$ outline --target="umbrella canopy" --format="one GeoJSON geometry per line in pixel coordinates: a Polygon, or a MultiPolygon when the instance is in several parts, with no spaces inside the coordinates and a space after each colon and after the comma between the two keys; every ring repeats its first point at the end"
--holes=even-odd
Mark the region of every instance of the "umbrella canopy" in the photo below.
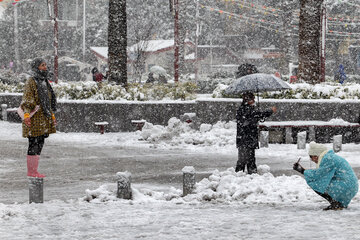
{"type": "Polygon", "coordinates": [[[279,78],[273,75],[269,74],[259,73],[255,73],[238,78],[225,89],[225,93],[234,95],[246,92],[256,92],[275,91],[287,89],[292,89],[286,82],[279,78]]]}
{"type": "Polygon", "coordinates": [[[162,75],[166,75],[166,71],[163,67],[155,65],[156,66],[152,66],[149,70],[149,72],[156,74],[162,75]]]}

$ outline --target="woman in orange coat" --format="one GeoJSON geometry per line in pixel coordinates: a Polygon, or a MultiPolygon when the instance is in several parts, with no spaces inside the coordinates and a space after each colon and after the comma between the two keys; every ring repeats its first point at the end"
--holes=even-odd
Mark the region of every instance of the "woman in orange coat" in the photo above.
{"type": "Polygon", "coordinates": [[[56,132],[55,125],[56,127],[56,121],[54,113],[56,110],[56,97],[48,79],[49,74],[45,60],[40,58],[35,58],[31,64],[31,77],[26,81],[22,100],[21,107],[24,112],[24,118],[22,126],[23,131],[22,132],[23,137],[28,138],[29,142],[27,157],[27,164],[28,172],[26,176],[42,178],[46,176],[37,172],[41,152],[46,138],[51,134],[56,132]]]}

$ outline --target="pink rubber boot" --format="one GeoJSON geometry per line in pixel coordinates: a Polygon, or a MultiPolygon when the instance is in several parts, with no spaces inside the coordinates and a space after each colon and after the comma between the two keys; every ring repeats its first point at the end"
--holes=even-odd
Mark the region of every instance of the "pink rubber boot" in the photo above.
{"type": "Polygon", "coordinates": [[[45,176],[45,175],[38,173],[37,168],[38,170],[39,160],[39,155],[27,155],[27,165],[28,171],[27,176],[32,177],[40,178],[44,178],[45,176]]]}

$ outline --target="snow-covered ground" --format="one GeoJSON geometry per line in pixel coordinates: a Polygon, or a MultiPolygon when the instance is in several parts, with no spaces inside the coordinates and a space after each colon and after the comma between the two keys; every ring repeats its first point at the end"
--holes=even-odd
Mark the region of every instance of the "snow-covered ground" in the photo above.
{"type": "MultiPolygon", "coordinates": [[[[167,191],[160,191],[157,185],[151,186],[133,185],[133,200],[116,199],[116,183],[103,184],[94,189],[84,189],[83,195],[66,201],[54,199],[41,204],[17,203],[13,204],[0,204],[0,239],[32,239],[36,238],[47,239],[360,239],[360,230],[358,226],[358,218],[360,210],[360,193],[355,197],[347,209],[340,211],[322,211],[328,204],[308,187],[303,177],[296,174],[289,176],[274,176],[268,164],[259,164],[259,175],[247,175],[243,173],[235,173],[233,168],[216,170],[208,177],[197,182],[194,194],[182,198],[182,190],[169,185],[167,191]]],[[[182,148],[187,150],[211,153],[215,155],[222,151],[234,152],[234,123],[219,123],[213,126],[203,125],[197,132],[175,119],[172,119],[166,127],[147,125],[143,132],[123,133],[108,133],[101,135],[97,133],[58,133],[48,138],[48,144],[60,144],[64,142],[87,146],[98,144],[130,147],[140,143],[138,139],[145,138],[151,142],[141,141],[141,148],[156,147],[169,150],[182,148]]],[[[257,158],[275,160],[285,169],[300,156],[304,167],[314,167],[307,158],[306,150],[297,150],[295,145],[270,144],[269,148],[262,148],[257,151],[257,158]]],[[[16,141],[27,141],[20,136],[21,130],[20,124],[9,123],[0,121],[0,132],[1,140],[16,141]]],[[[339,154],[347,159],[353,167],[360,167],[360,146],[355,144],[345,144],[339,154]]],[[[4,165],[0,154],[0,173],[4,165]]],[[[331,148],[331,144],[326,145],[331,148]]]]}

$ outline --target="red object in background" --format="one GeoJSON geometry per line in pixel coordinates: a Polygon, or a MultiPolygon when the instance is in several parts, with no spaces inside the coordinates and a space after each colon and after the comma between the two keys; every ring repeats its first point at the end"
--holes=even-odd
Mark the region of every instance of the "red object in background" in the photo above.
{"type": "Polygon", "coordinates": [[[281,74],[279,72],[275,72],[275,74],[274,75],[279,78],[281,78],[281,74]]]}
{"type": "Polygon", "coordinates": [[[95,79],[93,79],[97,82],[102,82],[104,77],[103,74],[98,72],[99,73],[95,73],[94,75],[95,79]]]}
{"type": "Polygon", "coordinates": [[[297,82],[297,76],[290,76],[290,83],[294,83],[297,82]]]}

